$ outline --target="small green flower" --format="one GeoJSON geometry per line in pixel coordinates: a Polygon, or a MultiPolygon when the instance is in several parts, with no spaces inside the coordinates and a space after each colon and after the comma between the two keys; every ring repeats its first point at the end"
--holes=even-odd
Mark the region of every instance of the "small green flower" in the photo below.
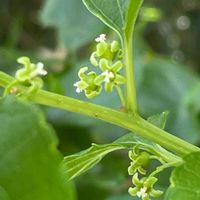
{"type": "Polygon", "coordinates": [[[31,63],[29,58],[27,57],[21,57],[17,59],[18,63],[22,64],[23,66],[23,68],[18,70],[17,71],[15,76],[17,80],[19,80],[21,82],[29,81],[35,78],[40,75],[42,75],[43,76],[47,74],[47,72],[48,71],[44,70],[44,66],[43,63],[40,62],[36,64],[31,63]]]}
{"type": "Polygon", "coordinates": [[[8,93],[12,93],[17,95],[34,93],[36,92],[43,87],[43,82],[41,78],[37,76],[43,76],[47,74],[47,72],[48,71],[44,70],[44,66],[43,63],[40,62],[36,64],[32,63],[28,57],[21,57],[17,59],[18,63],[23,65],[23,68],[22,68],[18,70],[17,71],[15,75],[15,80],[8,85],[4,92],[4,96],[8,94],[8,93]],[[20,87],[23,86],[25,87],[26,89],[21,90],[20,87]]]}
{"type": "Polygon", "coordinates": [[[121,70],[122,66],[122,62],[120,61],[115,62],[114,64],[110,64],[109,61],[103,58],[103,59],[100,60],[99,65],[99,66],[102,71],[102,73],[96,78],[95,82],[96,84],[100,84],[104,82],[105,84],[105,90],[108,92],[112,92],[114,86],[117,85],[124,84],[125,82],[125,78],[117,72],[119,72],[121,70]]]}
{"type": "Polygon", "coordinates": [[[92,65],[97,66],[101,69],[102,73],[99,75],[92,71],[87,74],[84,73],[88,70],[87,66],[86,68],[82,68],[79,72],[79,76],[81,80],[75,83],[74,86],[77,87],[76,92],[79,93],[83,91],[84,91],[86,96],[89,98],[93,98],[97,96],[102,90],[102,86],[103,82],[105,87],[104,87],[107,92],[112,92],[112,91],[115,85],[116,87],[123,105],[125,104],[123,94],[120,87],[117,87],[120,85],[125,83],[125,78],[119,74],[119,72],[123,66],[121,61],[122,57],[121,52],[122,52],[117,41],[113,41],[112,43],[107,43],[106,40],[106,34],[102,34],[97,38],[94,40],[98,43],[96,46],[96,51],[91,54],[90,60],[92,64],[92,65]]]}
{"type": "Polygon", "coordinates": [[[155,190],[153,187],[155,183],[156,183],[158,179],[155,177],[144,177],[140,179],[138,177],[138,173],[135,173],[135,174],[132,179],[132,181],[135,186],[136,187],[130,187],[128,191],[131,196],[137,196],[143,200],[151,200],[150,196],[151,197],[160,197],[163,193],[163,192],[159,190],[155,190]]]}
{"type": "Polygon", "coordinates": [[[146,170],[142,167],[146,167],[148,164],[150,160],[150,156],[149,153],[145,152],[139,153],[141,154],[136,154],[134,151],[134,150],[130,151],[129,152],[129,157],[132,161],[129,166],[128,171],[129,175],[132,175],[137,171],[144,175],[145,173],[146,175],[146,170]]]}
{"type": "Polygon", "coordinates": [[[122,58],[122,51],[119,46],[119,43],[116,41],[111,42],[113,43],[107,43],[106,40],[106,36],[105,34],[101,34],[95,41],[99,43],[96,46],[96,51],[92,53],[91,58],[90,56],[90,60],[92,64],[92,65],[97,66],[99,65],[99,61],[103,58],[109,61],[121,60],[122,58]]]}
{"type": "Polygon", "coordinates": [[[74,86],[77,87],[76,90],[77,93],[84,91],[86,96],[89,98],[93,98],[100,94],[102,89],[102,87],[101,85],[96,83],[95,81],[97,77],[98,77],[96,73],[92,71],[86,74],[85,73],[88,69],[88,67],[84,67],[80,69],[78,75],[81,80],[75,83],[74,86]]]}

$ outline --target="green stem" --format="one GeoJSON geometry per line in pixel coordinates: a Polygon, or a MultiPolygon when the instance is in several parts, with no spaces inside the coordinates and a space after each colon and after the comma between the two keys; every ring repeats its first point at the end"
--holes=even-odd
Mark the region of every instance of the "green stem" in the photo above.
{"type": "Polygon", "coordinates": [[[0,71],[0,86],[4,87],[4,88],[8,86],[14,79],[14,78],[5,73],[0,71]]]}
{"type": "Polygon", "coordinates": [[[165,162],[175,162],[179,161],[178,162],[182,161],[182,158],[179,157],[175,155],[163,148],[159,145],[158,146],[157,144],[155,149],[154,147],[155,155],[157,155],[157,157],[161,157],[165,162]]]}
{"type": "Polygon", "coordinates": [[[181,161],[167,163],[162,165],[158,167],[157,168],[157,169],[150,174],[149,177],[154,177],[154,176],[162,171],[167,168],[173,167],[177,167],[181,165],[182,163],[183,165],[183,161],[179,160],[181,161]]]}
{"type": "Polygon", "coordinates": [[[199,148],[164,131],[156,127],[148,122],[137,115],[132,116],[127,114],[104,107],[71,98],[45,91],[41,90],[36,94],[32,95],[28,99],[35,103],[54,107],[62,109],[73,112],[79,113],[103,120],[110,123],[114,124],[139,134],[145,138],[149,140],[159,144],[164,147],[179,154],[184,155],[194,151],[199,151],[199,148]]]}
{"type": "Polygon", "coordinates": [[[124,53],[125,70],[126,76],[126,108],[129,112],[136,113],[138,112],[137,99],[136,93],[135,76],[135,72],[133,58],[133,52],[132,48],[133,40],[133,32],[135,24],[139,11],[140,8],[143,2],[143,0],[134,0],[129,2],[128,10],[127,13],[126,18],[126,22],[127,22],[123,30],[123,34],[122,41],[124,53]]]}
{"type": "Polygon", "coordinates": [[[117,85],[116,84],[116,88],[121,101],[123,107],[125,107],[126,103],[125,104],[125,99],[121,88],[117,85]]]}
{"type": "MultiPolygon", "coordinates": [[[[39,90],[36,94],[32,94],[28,97],[31,102],[39,104],[53,107],[58,108],[69,111],[82,114],[108,122],[129,130],[129,131],[134,132],[149,140],[161,145],[167,149],[177,153],[182,156],[195,151],[200,151],[200,149],[197,147],[177,137],[172,135],[161,129],[151,124],[136,114],[132,115],[114,110],[109,108],[82,101],[72,98],[53,93],[42,90],[39,90]]],[[[4,87],[8,86],[11,81],[13,81],[13,78],[2,72],[0,72],[0,85],[4,87]]]]}
{"type": "Polygon", "coordinates": [[[132,112],[133,113],[137,113],[138,109],[137,104],[136,89],[135,82],[135,78],[133,58],[132,45],[132,37],[127,38],[125,35],[123,39],[124,59],[125,66],[126,82],[126,108],[127,110],[132,112]]]}

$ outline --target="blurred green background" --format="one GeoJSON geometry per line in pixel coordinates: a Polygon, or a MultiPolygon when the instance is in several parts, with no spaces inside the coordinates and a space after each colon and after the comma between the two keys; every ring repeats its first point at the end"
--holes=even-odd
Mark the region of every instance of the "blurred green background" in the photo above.
{"type": "MultiPolygon", "coordinates": [[[[200,0],[145,0],[137,23],[134,40],[134,49],[139,107],[141,114],[146,117],[168,110],[169,114],[166,130],[196,145],[200,144],[200,49],[200,0]]],[[[80,0],[0,0],[0,69],[13,75],[17,68],[16,59],[20,56],[29,56],[34,62],[43,61],[49,72],[45,80],[45,88],[53,92],[78,98],[88,101],[84,96],[76,94],[73,85],[78,79],[77,74],[79,68],[89,64],[89,56],[95,45],[94,39],[101,33],[106,33],[110,39],[117,39],[116,35],[88,12],[80,0]]],[[[99,143],[109,143],[128,131],[112,125],[86,117],[50,108],[43,108],[48,120],[52,125],[57,133],[60,141],[59,148],[63,155],[68,155],[88,148],[92,142],[99,143]]],[[[132,199],[127,194],[127,189],[130,185],[130,178],[127,173],[129,162],[126,152],[118,152],[108,156],[96,167],[75,180],[78,199],[83,200],[90,199],[93,194],[96,200],[127,200],[132,199]]],[[[117,94],[102,94],[91,102],[119,109],[120,105],[117,94]]],[[[162,173],[159,187],[164,188],[168,186],[168,178],[169,172],[162,173]]]]}

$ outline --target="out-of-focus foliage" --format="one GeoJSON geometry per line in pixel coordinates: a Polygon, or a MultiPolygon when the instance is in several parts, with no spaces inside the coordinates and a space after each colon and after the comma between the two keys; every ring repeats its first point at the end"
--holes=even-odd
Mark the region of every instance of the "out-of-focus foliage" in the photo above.
{"type": "MultiPolygon", "coordinates": [[[[174,134],[199,145],[200,137],[199,133],[200,119],[200,85],[198,72],[200,68],[199,46],[200,30],[200,0],[145,0],[145,6],[160,8],[162,18],[158,22],[150,23],[138,20],[134,43],[134,52],[137,71],[137,83],[139,104],[141,113],[145,118],[168,109],[169,113],[166,129],[174,134]]],[[[55,92],[86,100],[85,96],[76,94],[73,85],[78,79],[77,74],[79,68],[88,65],[89,57],[93,42],[100,32],[108,32],[107,28],[97,20],[85,9],[80,0],[62,0],[57,1],[49,0],[32,0],[28,1],[20,0],[1,0],[0,5],[0,70],[11,72],[16,70],[16,58],[23,55],[29,55],[34,61],[43,60],[50,74],[45,80],[46,88],[55,92]]],[[[45,109],[48,119],[52,124],[60,139],[59,150],[66,155],[80,151],[89,147],[92,142],[99,143],[108,143],[127,132],[115,126],[83,116],[53,109],[45,109]]],[[[85,174],[75,179],[78,196],[79,200],[91,199],[92,194],[96,200],[118,200],[127,200],[131,199],[127,194],[127,189],[131,183],[128,177],[127,170],[129,163],[127,156],[124,152],[110,154],[97,166],[85,174]]],[[[91,102],[120,109],[117,93],[103,94],[91,102]]],[[[169,184],[168,180],[169,172],[164,172],[160,178],[160,188],[166,188],[169,184]]],[[[110,33],[110,38],[117,37],[110,33]]]]}
{"type": "Polygon", "coordinates": [[[144,3],[150,6],[154,6],[161,9],[163,14],[163,18],[157,23],[148,25],[148,26],[144,33],[146,39],[151,45],[156,52],[169,55],[173,61],[186,63],[190,67],[196,68],[199,72],[200,68],[200,58],[198,52],[199,52],[200,34],[200,30],[199,26],[200,22],[200,1],[198,0],[152,0],[148,0],[144,3]]]}
{"type": "Polygon", "coordinates": [[[41,20],[45,26],[49,26],[57,28],[59,37],[59,41],[60,45],[68,49],[73,51],[91,42],[91,38],[95,37],[103,31],[104,25],[95,18],[91,17],[90,13],[84,8],[82,1],[78,0],[56,0],[58,1],[52,0],[47,0],[41,13],[41,20]]]}
{"type": "Polygon", "coordinates": [[[139,97],[140,109],[142,113],[146,116],[152,115],[154,113],[158,113],[164,110],[168,110],[170,114],[167,124],[167,128],[170,132],[175,133],[179,136],[191,142],[196,143],[199,141],[199,132],[200,126],[198,117],[195,113],[191,108],[193,102],[189,99],[192,92],[195,89],[199,83],[199,78],[188,70],[183,68],[184,67],[178,64],[173,64],[166,59],[158,58],[154,58],[147,64],[143,70],[143,77],[141,83],[138,90],[139,92],[139,97]]]}
{"type": "Polygon", "coordinates": [[[64,174],[61,166],[62,156],[57,150],[58,140],[52,128],[48,126],[41,112],[33,106],[19,102],[13,97],[11,96],[0,100],[0,122],[1,120],[0,129],[1,129],[0,134],[1,139],[0,142],[0,155],[1,159],[0,164],[0,199],[5,200],[30,200],[34,199],[43,200],[55,200],[53,199],[61,200],[65,199],[74,200],[75,198],[73,188],[70,182],[67,183],[63,178],[64,174]]]}
{"type": "Polygon", "coordinates": [[[195,200],[199,199],[200,185],[199,175],[200,165],[200,154],[199,152],[195,152],[188,155],[184,158],[185,162],[184,164],[174,170],[172,174],[171,181],[170,179],[171,184],[170,188],[169,188],[165,199],[168,200],[175,200],[173,199],[180,200],[185,200],[189,199],[191,200],[195,200]],[[190,169],[194,169],[194,171],[192,170],[190,169]]]}

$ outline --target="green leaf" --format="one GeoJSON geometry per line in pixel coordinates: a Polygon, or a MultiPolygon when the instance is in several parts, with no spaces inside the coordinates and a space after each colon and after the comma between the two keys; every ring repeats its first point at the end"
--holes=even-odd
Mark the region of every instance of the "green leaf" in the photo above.
{"type": "Polygon", "coordinates": [[[158,127],[162,129],[164,129],[166,124],[168,113],[167,111],[163,112],[161,114],[157,114],[152,116],[147,119],[149,122],[158,127]]]}
{"type": "Polygon", "coordinates": [[[49,26],[57,28],[60,44],[66,48],[71,50],[75,50],[86,44],[99,35],[106,27],[101,23],[86,10],[82,4],[81,0],[46,0],[43,8],[41,11],[40,19],[44,26],[49,26]]]}
{"type": "Polygon", "coordinates": [[[103,157],[109,153],[117,150],[128,149],[132,148],[136,144],[141,144],[144,150],[145,149],[149,149],[157,153],[158,155],[161,154],[161,148],[156,145],[155,144],[144,139],[136,134],[132,133],[130,133],[125,135],[113,142],[114,143],[100,145],[94,144],[89,149],[85,150],[73,155],[67,156],[65,157],[63,162],[64,168],[66,167],[65,171],[66,175],[69,179],[72,179],[82,174],[93,167],[102,160],[103,157]]]}
{"type": "Polygon", "coordinates": [[[73,187],[62,179],[63,173],[61,169],[62,156],[57,149],[58,140],[52,128],[48,126],[42,114],[39,109],[32,105],[30,105],[21,101],[17,101],[13,96],[8,96],[8,97],[0,100],[0,159],[0,199],[7,200],[11,199],[12,200],[61,200],[66,199],[71,200],[75,200],[73,187]]]}
{"type": "Polygon", "coordinates": [[[200,169],[200,152],[195,152],[188,155],[184,158],[185,163],[182,165],[174,169],[172,173],[171,180],[170,178],[171,185],[166,195],[165,200],[199,200],[200,198],[200,173],[199,175],[200,169]]]}
{"type": "Polygon", "coordinates": [[[111,152],[116,150],[123,149],[123,146],[116,144],[109,144],[101,145],[93,144],[91,145],[93,146],[88,149],[73,155],[68,156],[64,158],[63,164],[66,168],[66,174],[69,179],[72,179],[88,170],[101,161],[102,158],[107,154],[111,152]]]}
{"type": "Polygon", "coordinates": [[[124,31],[128,33],[129,33],[131,29],[131,33],[135,23],[138,13],[140,7],[142,3],[142,0],[92,0],[82,0],[85,5],[91,13],[92,13],[101,20],[108,26],[114,30],[120,35],[122,36],[124,32],[124,31]]]}

